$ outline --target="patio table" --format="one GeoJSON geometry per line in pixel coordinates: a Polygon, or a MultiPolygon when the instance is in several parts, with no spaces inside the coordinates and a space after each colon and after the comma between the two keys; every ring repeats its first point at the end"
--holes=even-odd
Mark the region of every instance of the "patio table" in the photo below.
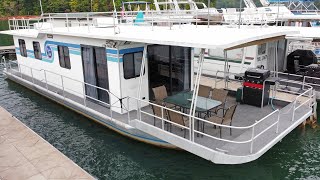
{"type": "MultiPolygon", "coordinates": [[[[191,107],[192,98],[193,94],[193,91],[183,91],[171,96],[169,96],[163,100],[166,103],[173,104],[182,108],[183,110],[192,108],[191,107]]],[[[197,97],[196,108],[196,112],[198,117],[201,118],[201,114],[204,113],[206,113],[212,109],[221,105],[223,103],[222,102],[208,98],[207,98],[199,96],[197,97]]],[[[197,128],[199,131],[199,121],[197,121],[197,128]]]]}

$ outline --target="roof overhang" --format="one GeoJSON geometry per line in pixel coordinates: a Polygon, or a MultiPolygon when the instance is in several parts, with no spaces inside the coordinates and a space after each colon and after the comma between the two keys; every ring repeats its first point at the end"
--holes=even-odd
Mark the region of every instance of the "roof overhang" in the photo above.
{"type": "Polygon", "coordinates": [[[281,39],[288,35],[300,33],[298,31],[282,27],[278,27],[242,26],[239,28],[224,26],[210,26],[210,29],[206,26],[199,26],[189,25],[181,26],[165,27],[154,26],[153,31],[151,26],[129,26],[120,25],[114,29],[115,28],[97,28],[91,27],[88,32],[88,27],[80,27],[64,28],[57,28],[38,31],[36,30],[10,31],[0,32],[4,34],[8,34],[16,36],[36,37],[48,34],[74,37],[96,39],[101,39],[119,41],[127,41],[150,44],[156,44],[189,47],[196,48],[217,49],[230,50],[264,43],[281,39]],[[115,31],[120,33],[115,34],[115,31]]]}
{"type": "Polygon", "coordinates": [[[264,44],[270,42],[272,42],[280,40],[285,39],[285,35],[281,35],[283,36],[279,36],[268,38],[262,39],[249,42],[237,45],[238,46],[235,46],[225,49],[225,51],[229,51],[230,50],[242,48],[255,45],[259,45],[264,44]]]}
{"type": "Polygon", "coordinates": [[[320,27],[287,27],[287,29],[291,29],[299,31],[297,32],[299,33],[295,33],[286,35],[286,39],[295,40],[305,40],[320,39],[320,27]]]}

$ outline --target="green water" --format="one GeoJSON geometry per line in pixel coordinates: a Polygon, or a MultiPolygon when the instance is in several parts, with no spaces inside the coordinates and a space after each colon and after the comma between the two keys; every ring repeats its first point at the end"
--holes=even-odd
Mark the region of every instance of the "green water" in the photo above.
{"type": "MultiPolygon", "coordinates": [[[[39,95],[17,84],[5,79],[0,74],[0,105],[6,109],[50,143],[91,174],[99,179],[149,179],[236,179],[234,180],[253,179],[266,180],[273,179],[320,179],[320,130],[308,128],[304,131],[297,129],[275,146],[259,159],[253,162],[241,165],[217,165],[186,152],[158,148],[126,138],[102,126],[92,122],[88,119],[46,99],[39,95]]],[[[4,40],[8,37],[0,35],[0,45],[9,45],[12,40],[4,40]]],[[[0,22],[0,28],[4,24],[0,22]]]]}
{"type": "MultiPolygon", "coordinates": [[[[4,35],[0,34],[0,46],[6,46],[13,45],[13,41],[12,36],[6,35],[4,35]]],[[[8,22],[6,21],[0,21],[0,31],[8,30],[8,22]]]]}

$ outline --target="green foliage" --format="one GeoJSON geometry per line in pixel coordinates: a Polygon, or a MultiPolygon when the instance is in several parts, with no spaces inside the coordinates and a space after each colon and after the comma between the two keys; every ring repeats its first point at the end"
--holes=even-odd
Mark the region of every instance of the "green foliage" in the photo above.
{"type": "MultiPolygon", "coordinates": [[[[42,0],[43,9],[44,13],[51,13],[74,12],[90,12],[88,11],[100,12],[113,11],[114,7],[113,6],[113,0],[92,0],[92,8],[91,5],[91,0],[42,0]]],[[[0,17],[10,16],[25,15],[40,15],[41,13],[39,2],[39,0],[0,0],[0,17]]],[[[136,0],[114,0],[117,10],[120,10],[122,1],[138,1],[136,0]]],[[[215,0],[211,0],[211,7],[215,7],[215,0]]],[[[208,0],[199,0],[207,4],[208,0]]],[[[145,0],[152,3],[153,3],[153,0],[145,0]]]]}
{"type": "MultiPolygon", "coordinates": [[[[75,12],[87,12],[91,11],[98,12],[113,11],[113,0],[52,0],[42,0],[43,7],[44,13],[75,12]],[[92,7],[90,6],[92,1],[92,7]]],[[[42,12],[40,12],[39,0],[0,0],[0,16],[30,15],[38,15],[42,12]]],[[[222,8],[226,8],[230,7],[237,8],[239,7],[240,0],[210,0],[210,7],[222,8]]],[[[117,10],[121,10],[121,1],[139,1],[137,0],[114,0],[117,10]]],[[[208,0],[194,0],[197,2],[202,2],[208,5],[208,0]]],[[[257,6],[261,6],[260,0],[253,0],[257,6]]],[[[320,0],[316,0],[315,3],[318,6],[320,6],[320,0]]],[[[144,0],[153,3],[154,0],[144,0]]],[[[244,3],[242,3],[242,7],[244,7],[244,3]]],[[[153,5],[150,7],[154,7],[153,5]]]]}

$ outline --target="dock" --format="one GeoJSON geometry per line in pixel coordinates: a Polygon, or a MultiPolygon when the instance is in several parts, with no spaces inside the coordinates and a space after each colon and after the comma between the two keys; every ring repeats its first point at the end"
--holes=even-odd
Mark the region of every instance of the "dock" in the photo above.
{"type": "Polygon", "coordinates": [[[63,154],[25,125],[13,116],[7,111],[0,106],[0,180],[31,180],[68,179],[73,179],[90,180],[95,178],[85,171],[63,154]]]}

